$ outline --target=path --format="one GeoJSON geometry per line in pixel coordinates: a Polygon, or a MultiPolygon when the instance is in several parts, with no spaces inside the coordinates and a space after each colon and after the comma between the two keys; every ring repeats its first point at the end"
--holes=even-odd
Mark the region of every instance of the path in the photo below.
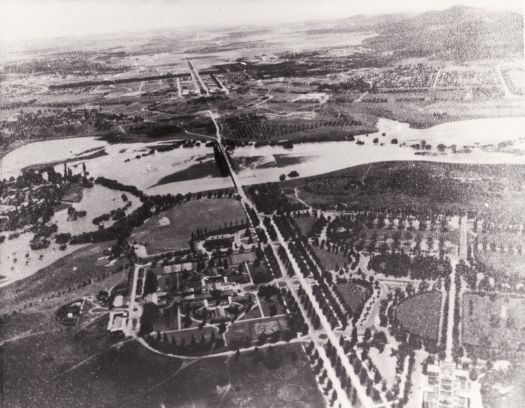
{"type": "Polygon", "coordinates": [[[510,91],[508,87],[501,71],[501,67],[502,66],[498,65],[496,67],[496,73],[500,83],[502,89],[504,93],[505,97],[514,96],[510,91]]]}
{"type": "Polygon", "coordinates": [[[133,331],[133,315],[134,311],[137,286],[138,276],[138,272],[139,266],[135,264],[132,281],[132,288],[130,293],[130,297],[128,309],[128,317],[127,326],[126,331],[127,329],[126,335],[132,335],[133,331]]]}
{"type": "Polygon", "coordinates": [[[450,277],[450,286],[448,296],[447,332],[446,343],[446,362],[453,362],[453,338],[454,316],[456,289],[456,270],[460,260],[467,261],[467,232],[468,234],[467,225],[467,217],[463,216],[460,220],[459,231],[459,238],[458,257],[452,257],[451,260],[452,271],[450,277]]]}

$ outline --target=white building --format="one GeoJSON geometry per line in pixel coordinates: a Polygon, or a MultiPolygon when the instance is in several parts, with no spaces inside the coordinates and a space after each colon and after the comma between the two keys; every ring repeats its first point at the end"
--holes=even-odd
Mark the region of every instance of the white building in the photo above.
{"type": "Polygon", "coordinates": [[[467,408],[472,407],[470,403],[472,399],[470,383],[468,375],[468,371],[456,368],[455,363],[443,361],[438,365],[429,365],[427,371],[426,383],[423,388],[423,397],[422,408],[467,408]]]}

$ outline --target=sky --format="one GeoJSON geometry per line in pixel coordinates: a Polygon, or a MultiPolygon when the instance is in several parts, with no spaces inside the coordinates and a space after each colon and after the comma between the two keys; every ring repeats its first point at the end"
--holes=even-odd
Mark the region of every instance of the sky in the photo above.
{"type": "Polygon", "coordinates": [[[0,0],[0,39],[6,40],[25,39],[46,39],[62,36],[76,36],[162,29],[181,28],[189,26],[209,26],[285,24],[291,22],[318,19],[334,19],[360,14],[369,15],[394,12],[422,12],[432,9],[444,9],[460,2],[464,5],[484,7],[489,9],[518,11],[523,12],[523,0],[434,0],[430,1],[414,0],[369,0],[365,1],[345,0],[0,0]]]}

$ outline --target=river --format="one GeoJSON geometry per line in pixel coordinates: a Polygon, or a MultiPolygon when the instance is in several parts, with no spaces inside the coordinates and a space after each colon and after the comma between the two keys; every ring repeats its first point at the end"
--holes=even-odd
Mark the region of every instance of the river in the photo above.
{"type": "MultiPolygon", "coordinates": [[[[280,175],[295,170],[303,177],[316,175],[366,163],[399,160],[422,160],[457,163],[516,164],[525,164],[524,117],[471,120],[447,123],[426,129],[411,129],[407,124],[385,119],[378,120],[378,133],[356,137],[362,144],[343,142],[303,143],[294,145],[293,149],[286,149],[282,146],[246,147],[236,148],[232,155],[239,168],[239,178],[246,184],[277,181],[280,175]],[[417,150],[409,146],[420,143],[422,139],[433,147],[424,155],[416,155],[417,150]],[[453,153],[451,148],[440,154],[436,146],[441,143],[448,146],[455,144],[459,152],[466,145],[470,152],[453,153]],[[496,144],[512,140],[512,145],[498,149],[496,144]],[[397,139],[398,144],[392,144],[392,139],[397,139]]],[[[148,194],[172,194],[203,191],[217,188],[234,187],[229,177],[219,177],[213,166],[213,149],[202,144],[191,148],[180,147],[170,151],[146,155],[152,148],[168,142],[112,144],[89,137],[52,140],[27,144],[5,155],[0,162],[1,176],[5,178],[18,175],[24,167],[44,163],[54,163],[71,160],[67,165],[75,172],[81,172],[83,161],[92,177],[103,176],[117,180],[122,183],[134,185],[148,194]],[[160,179],[169,175],[176,175],[176,181],[159,184],[160,179]]],[[[24,234],[19,238],[0,244],[0,260],[1,274],[13,280],[28,276],[49,262],[72,250],[69,246],[65,252],[59,251],[54,245],[45,251],[44,260],[26,262],[28,235],[24,234]]],[[[88,216],[74,222],[68,221],[65,210],[55,215],[54,220],[58,223],[60,232],[79,232],[92,230],[95,226],[90,222],[94,216],[123,206],[119,193],[97,186],[92,191],[86,190],[81,202],[74,205],[77,210],[86,209],[88,216]]],[[[133,203],[132,209],[138,205],[138,199],[130,197],[133,203]]],[[[62,171],[63,164],[56,164],[57,171],[62,171]]]]}

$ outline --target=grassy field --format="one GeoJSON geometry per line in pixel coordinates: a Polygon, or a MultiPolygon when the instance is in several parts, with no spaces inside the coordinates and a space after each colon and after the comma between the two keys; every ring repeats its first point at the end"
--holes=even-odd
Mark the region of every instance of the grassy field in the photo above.
{"type": "Polygon", "coordinates": [[[351,310],[355,312],[361,304],[365,301],[366,297],[366,292],[365,287],[357,283],[346,282],[348,283],[337,283],[337,289],[342,296],[345,302],[350,308],[351,310]]]}
{"type": "Polygon", "coordinates": [[[224,198],[225,199],[204,199],[187,202],[160,213],[150,218],[141,226],[134,231],[132,239],[146,244],[149,253],[158,253],[180,248],[188,248],[192,232],[206,227],[209,231],[223,227],[232,223],[244,221],[246,216],[240,202],[236,200],[224,198]]]}
{"type": "Polygon", "coordinates": [[[316,219],[312,216],[300,216],[293,219],[301,231],[303,235],[307,236],[309,234],[310,230],[316,219]]]}
{"type": "Polygon", "coordinates": [[[313,250],[319,259],[323,267],[327,270],[335,270],[339,267],[343,266],[346,260],[344,256],[340,253],[330,252],[325,249],[319,248],[321,247],[312,246],[313,250]]]}
{"type": "Polygon", "coordinates": [[[520,254],[500,253],[492,252],[479,252],[477,256],[481,262],[485,264],[491,272],[490,275],[494,274],[496,276],[518,276],[521,278],[525,277],[525,271],[523,267],[525,263],[525,254],[519,255],[520,254]]]}
{"type": "Polygon", "coordinates": [[[396,313],[396,318],[405,329],[412,333],[424,338],[438,340],[439,323],[441,303],[441,293],[436,290],[431,292],[425,292],[417,294],[406,299],[397,306],[396,313]]]}
{"type": "Polygon", "coordinates": [[[126,260],[120,260],[111,265],[107,265],[107,259],[102,259],[104,249],[110,248],[113,243],[107,242],[84,247],[60,259],[31,276],[0,289],[0,312],[4,313],[10,311],[18,309],[24,304],[33,303],[36,307],[36,303],[61,293],[60,297],[86,293],[94,294],[101,289],[106,289],[124,278],[127,270],[114,274],[119,268],[128,264],[126,260]],[[89,281],[92,278],[94,282],[82,288],[78,288],[79,284],[89,281]]]}
{"type": "Polygon", "coordinates": [[[283,332],[287,330],[287,323],[285,317],[270,317],[249,321],[238,321],[229,327],[225,334],[227,347],[234,349],[238,347],[256,345],[259,337],[262,333],[269,334],[273,332],[283,332]]]}
{"type": "Polygon", "coordinates": [[[477,349],[482,353],[489,351],[504,352],[515,351],[525,346],[522,333],[525,329],[525,298],[521,298],[499,295],[484,295],[468,293],[463,296],[463,305],[462,334],[463,342],[477,349]]]}

